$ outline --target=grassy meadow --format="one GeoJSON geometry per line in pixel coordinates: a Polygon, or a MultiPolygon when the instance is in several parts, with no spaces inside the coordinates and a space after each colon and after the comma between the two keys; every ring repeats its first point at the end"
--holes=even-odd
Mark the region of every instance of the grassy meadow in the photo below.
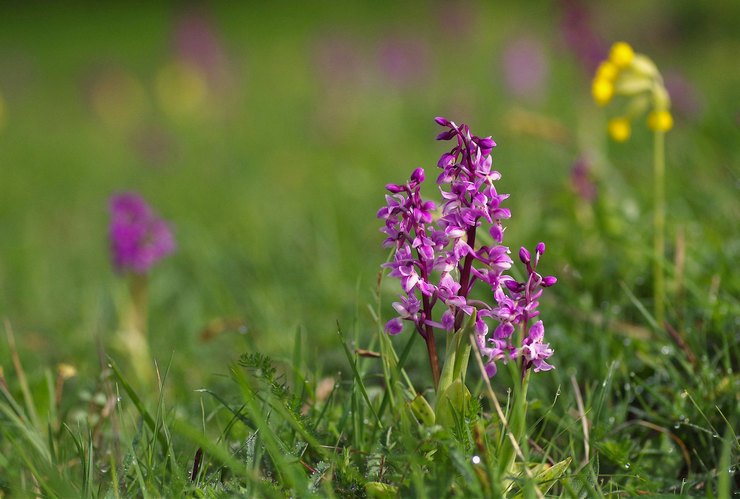
{"type": "Polygon", "coordinates": [[[0,497],[484,497],[629,497],[648,494],[726,497],[740,494],[740,275],[740,131],[738,5],[731,1],[697,4],[654,0],[618,6],[602,2],[402,2],[245,4],[216,2],[208,7],[175,3],[105,6],[28,3],[0,7],[0,458],[0,497]],[[498,142],[492,158],[513,217],[504,222],[511,252],[546,241],[542,272],[559,278],[540,303],[555,370],[531,374],[524,427],[513,467],[501,467],[518,394],[505,368],[487,386],[472,355],[466,383],[471,395],[449,425],[427,424],[412,405],[416,393],[436,399],[423,343],[409,326],[397,337],[381,332],[401,289],[397,280],[378,275],[389,254],[375,213],[384,204],[385,184],[405,182],[414,168],[426,168],[425,196],[436,200],[437,161],[449,144],[435,141],[435,116],[444,116],[498,142]],[[653,134],[639,116],[627,142],[610,141],[606,126],[620,102],[599,108],[590,95],[596,63],[621,39],[656,62],[671,97],[674,128],[666,133],[666,257],[657,263],[665,275],[665,324],[655,321],[653,297],[653,134]],[[138,380],[116,342],[128,297],[128,278],[112,268],[108,237],[109,198],[127,190],[138,192],[171,224],[178,249],[149,272],[148,342],[158,375],[153,382],[138,380]]]}

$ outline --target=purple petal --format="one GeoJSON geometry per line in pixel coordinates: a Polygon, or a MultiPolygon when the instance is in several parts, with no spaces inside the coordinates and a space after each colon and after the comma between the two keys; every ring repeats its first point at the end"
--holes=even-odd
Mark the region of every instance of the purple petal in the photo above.
{"type": "Polygon", "coordinates": [[[401,318],[394,318],[386,323],[385,327],[385,331],[389,334],[394,335],[399,334],[403,329],[403,324],[401,318]]]}

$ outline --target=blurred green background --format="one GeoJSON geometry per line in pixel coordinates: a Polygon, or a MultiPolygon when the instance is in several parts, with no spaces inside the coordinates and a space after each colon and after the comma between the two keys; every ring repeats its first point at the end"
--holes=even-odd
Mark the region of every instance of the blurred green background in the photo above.
{"type": "MultiPolygon", "coordinates": [[[[607,362],[607,347],[600,358],[582,344],[592,332],[586,318],[608,313],[630,323],[617,282],[623,279],[641,299],[650,299],[651,138],[644,124],[636,124],[632,140],[624,144],[608,143],[604,126],[610,111],[597,108],[589,98],[592,69],[614,40],[625,40],[657,62],[673,95],[676,127],[668,136],[669,242],[681,233],[687,242],[687,273],[696,277],[722,275],[731,295],[738,292],[735,264],[740,253],[738,187],[740,44],[737,34],[740,3],[732,1],[705,3],[666,0],[616,4],[612,2],[324,2],[101,5],[30,2],[0,7],[0,315],[11,322],[25,357],[42,366],[66,361],[91,374],[98,371],[98,339],[106,346],[117,327],[116,301],[124,294],[124,282],[111,268],[107,244],[108,198],[117,191],[138,190],[174,228],[179,251],[152,271],[150,335],[154,355],[197,385],[203,373],[220,372],[247,347],[288,358],[296,328],[304,327],[309,356],[327,369],[337,369],[343,356],[335,335],[336,322],[368,339],[374,327],[365,306],[372,302],[379,266],[387,256],[374,212],[383,204],[384,184],[403,181],[419,165],[434,179],[436,161],[447,145],[435,142],[434,115],[446,116],[498,141],[493,164],[503,175],[498,190],[511,193],[506,243],[514,249],[545,239],[551,252],[544,265],[561,280],[543,305],[560,365],[571,355],[607,362]],[[202,334],[219,318],[241,323],[205,340],[202,334]],[[574,179],[573,168],[580,163],[586,186],[574,179]]],[[[387,320],[398,283],[388,282],[383,294],[387,320]]]]}

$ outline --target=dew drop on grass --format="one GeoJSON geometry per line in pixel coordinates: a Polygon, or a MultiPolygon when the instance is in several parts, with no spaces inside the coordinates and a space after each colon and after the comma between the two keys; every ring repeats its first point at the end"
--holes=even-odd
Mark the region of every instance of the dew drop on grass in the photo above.
{"type": "Polygon", "coordinates": [[[472,458],[473,465],[474,464],[480,464],[481,460],[481,458],[479,456],[475,455],[472,458]]]}
{"type": "Polygon", "coordinates": [[[624,466],[625,469],[630,469],[630,463],[625,463],[624,466]]]}

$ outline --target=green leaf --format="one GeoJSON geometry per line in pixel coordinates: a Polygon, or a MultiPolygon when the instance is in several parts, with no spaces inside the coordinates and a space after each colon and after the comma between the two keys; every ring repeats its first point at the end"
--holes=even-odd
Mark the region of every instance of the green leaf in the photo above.
{"type": "Polygon", "coordinates": [[[398,493],[397,487],[387,484],[380,482],[366,482],[364,487],[368,497],[378,499],[393,498],[397,497],[398,493]]]}
{"type": "Polygon", "coordinates": [[[453,428],[456,423],[455,414],[459,415],[464,414],[469,404],[471,397],[469,390],[462,381],[458,379],[452,382],[439,396],[436,407],[436,422],[446,428],[453,428]]]}
{"type": "Polygon", "coordinates": [[[419,393],[409,404],[414,415],[422,424],[429,427],[435,425],[435,413],[428,401],[419,393]]]}

